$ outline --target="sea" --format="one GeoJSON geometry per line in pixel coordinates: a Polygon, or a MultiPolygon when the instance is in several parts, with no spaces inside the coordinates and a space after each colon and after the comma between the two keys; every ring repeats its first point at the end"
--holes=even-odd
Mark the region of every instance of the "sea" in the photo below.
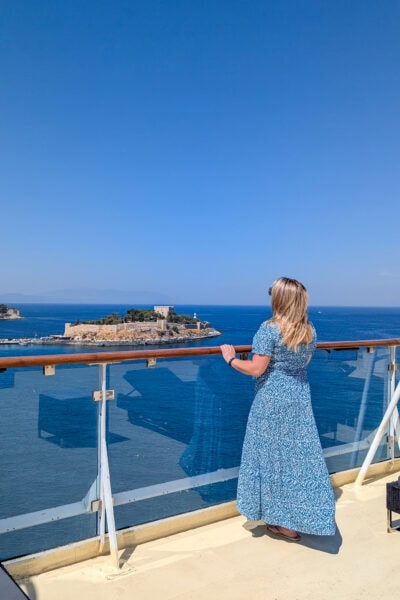
{"type": "MultiPolygon", "coordinates": [[[[254,395],[254,379],[231,370],[219,355],[158,360],[155,368],[147,368],[146,361],[133,361],[110,365],[107,369],[107,388],[115,390],[115,400],[107,403],[107,443],[113,494],[129,491],[136,501],[115,506],[116,527],[120,529],[234,500],[237,482],[232,474],[239,465],[247,418],[254,395]],[[192,488],[190,481],[201,476],[202,485],[192,488]],[[188,480],[187,489],[174,489],[188,480]]],[[[97,403],[92,400],[92,392],[99,389],[98,366],[81,364],[57,367],[54,376],[44,376],[41,368],[25,367],[0,371],[0,560],[37,552],[96,536],[98,532],[96,514],[88,512],[97,474],[97,403]],[[29,512],[38,524],[20,529],[19,516],[29,512]],[[64,519],[69,510],[76,515],[64,519]]],[[[331,473],[361,465],[372,437],[380,422],[388,400],[388,347],[369,352],[365,349],[338,351],[317,350],[308,368],[314,414],[328,468],[331,473]]],[[[400,338],[400,308],[315,307],[310,308],[309,315],[317,331],[319,342],[400,338]]],[[[114,312],[123,315],[131,305],[106,304],[15,304],[23,316],[20,320],[0,321],[0,339],[31,338],[63,334],[65,323],[96,319],[114,312]]],[[[222,334],[215,338],[159,347],[217,346],[223,343],[248,346],[260,324],[272,315],[268,306],[175,305],[176,312],[193,315],[208,322],[222,334]]],[[[0,357],[28,355],[93,352],[93,346],[0,344],[0,357]]],[[[382,460],[388,456],[387,445],[382,442],[375,459],[382,460]]],[[[128,350],[124,347],[96,347],[96,351],[128,350]]]]}
{"type": "MultiPolygon", "coordinates": [[[[400,338],[400,307],[387,308],[369,307],[317,307],[310,307],[309,316],[316,328],[319,341],[335,341],[400,338]]],[[[39,338],[45,336],[63,334],[65,322],[74,323],[78,320],[94,320],[114,312],[123,315],[132,305],[108,304],[12,304],[21,311],[23,318],[19,320],[0,320],[0,339],[27,338],[39,338]]],[[[266,306],[179,305],[174,307],[178,313],[193,315],[195,312],[199,319],[209,321],[214,328],[221,332],[222,336],[213,341],[209,339],[188,343],[192,346],[217,345],[221,343],[240,344],[251,344],[252,338],[260,323],[272,316],[270,308],[266,306]]],[[[9,356],[60,353],[70,353],[94,350],[87,347],[64,345],[41,346],[36,344],[23,346],[13,345],[0,345],[0,356],[9,356]]],[[[182,347],[180,343],[161,347],[182,347]]],[[[144,308],[154,308],[147,304],[144,308]]],[[[111,351],[108,346],[105,351],[111,351]]]]}

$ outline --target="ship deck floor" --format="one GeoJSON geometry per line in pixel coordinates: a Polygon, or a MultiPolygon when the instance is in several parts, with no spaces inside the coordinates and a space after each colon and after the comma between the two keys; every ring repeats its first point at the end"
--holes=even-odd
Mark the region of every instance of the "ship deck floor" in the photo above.
{"type": "Polygon", "coordinates": [[[110,556],[103,556],[81,563],[65,567],[23,580],[20,584],[32,600],[68,600],[72,598],[90,600],[157,600],[289,600],[375,600],[399,597],[398,558],[400,551],[400,532],[386,533],[386,483],[397,479],[397,473],[367,480],[360,489],[349,484],[336,489],[337,507],[336,516],[338,531],[332,538],[303,535],[301,543],[291,543],[267,536],[262,525],[257,525],[253,535],[242,515],[120,551],[121,567],[119,572],[111,566],[110,556]]]}

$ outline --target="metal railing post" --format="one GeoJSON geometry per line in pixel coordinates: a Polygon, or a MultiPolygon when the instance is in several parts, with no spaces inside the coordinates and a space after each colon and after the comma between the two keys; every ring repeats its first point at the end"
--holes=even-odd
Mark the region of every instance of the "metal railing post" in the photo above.
{"type": "Polygon", "coordinates": [[[100,551],[103,549],[105,541],[105,519],[107,519],[108,533],[110,547],[110,551],[115,568],[119,568],[118,545],[115,524],[109,467],[106,437],[106,423],[107,397],[106,372],[107,364],[103,363],[99,365],[99,378],[101,394],[101,398],[98,409],[98,455],[99,459],[98,466],[98,487],[100,502],[100,509],[98,515],[98,526],[100,538],[100,551]]]}
{"type": "MultiPolygon", "coordinates": [[[[102,426],[103,404],[102,398],[97,407],[97,441],[98,471],[96,489],[96,498],[101,500],[102,492],[102,440],[103,428],[102,426]]],[[[102,551],[105,540],[105,508],[104,503],[101,503],[97,512],[97,533],[100,538],[100,551],[102,551]]],[[[99,387],[102,391],[103,372],[102,374],[102,365],[99,365],[99,387]]]]}

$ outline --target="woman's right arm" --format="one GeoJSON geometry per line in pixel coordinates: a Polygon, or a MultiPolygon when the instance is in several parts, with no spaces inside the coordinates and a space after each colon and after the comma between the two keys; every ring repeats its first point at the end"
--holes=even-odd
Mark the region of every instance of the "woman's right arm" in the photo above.
{"type": "Polygon", "coordinates": [[[236,370],[246,375],[259,377],[264,373],[267,368],[271,358],[271,356],[262,355],[258,354],[254,354],[250,360],[244,360],[236,358],[236,353],[235,348],[231,345],[226,344],[221,346],[221,350],[223,357],[228,364],[236,370]]]}

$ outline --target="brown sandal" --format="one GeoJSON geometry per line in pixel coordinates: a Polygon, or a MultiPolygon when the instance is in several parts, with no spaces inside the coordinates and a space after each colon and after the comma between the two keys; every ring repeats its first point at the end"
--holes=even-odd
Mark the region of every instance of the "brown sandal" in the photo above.
{"type": "Polygon", "coordinates": [[[285,534],[280,531],[277,526],[271,525],[267,525],[267,529],[269,533],[278,538],[284,539],[289,542],[297,542],[301,540],[301,536],[298,532],[296,536],[292,537],[285,534]]]}

